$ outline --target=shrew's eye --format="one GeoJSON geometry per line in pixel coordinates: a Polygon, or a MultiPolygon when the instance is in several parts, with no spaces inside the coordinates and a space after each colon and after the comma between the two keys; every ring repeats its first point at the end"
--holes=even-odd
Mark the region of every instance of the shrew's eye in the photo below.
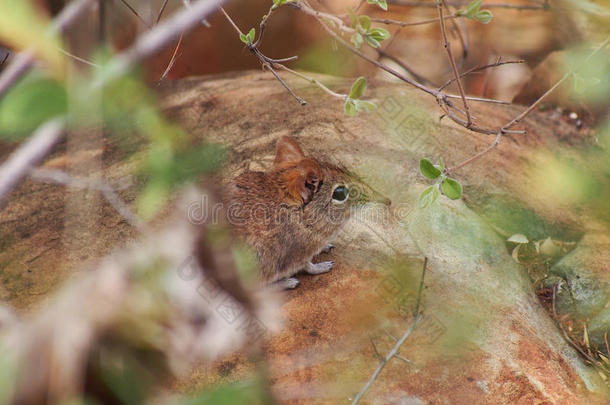
{"type": "Polygon", "coordinates": [[[345,202],[349,196],[349,191],[347,187],[343,185],[338,185],[334,190],[332,195],[332,199],[337,202],[345,202]]]}

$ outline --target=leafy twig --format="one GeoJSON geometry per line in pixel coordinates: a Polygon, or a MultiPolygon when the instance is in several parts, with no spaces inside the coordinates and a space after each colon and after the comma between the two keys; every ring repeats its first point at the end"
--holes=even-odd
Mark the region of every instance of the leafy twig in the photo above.
{"type": "MultiPolygon", "coordinates": [[[[398,340],[394,346],[382,360],[367,382],[361,390],[356,396],[352,402],[352,405],[358,404],[368,390],[372,385],[388,362],[393,358],[398,356],[398,353],[401,347],[414,330],[421,318],[420,307],[427,264],[428,259],[425,256],[423,267],[418,293],[416,307],[414,313],[414,318],[411,324],[398,340]]],[[[402,358],[403,360],[407,361],[406,359],[402,358]]]]}
{"type": "MultiPolygon", "coordinates": [[[[0,97],[25,73],[30,69],[35,59],[35,48],[29,48],[16,55],[0,76],[0,97]]],[[[93,0],[76,0],[69,3],[57,16],[53,21],[51,26],[50,33],[62,32],[90,6],[93,0]]]]}
{"type": "Polygon", "coordinates": [[[56,118],[42,124],[32,135],[32,136],[17,148],[0,167],[0,206],[8,193],[26,177],[30,170],[41,162],[53,149],[56,144],[62,139],[64,128],[64,118],[56,118]]]}
{"type": "MultiPolygon", "coordinates": [[[[289,93],[292,96],[303,106],[307,104],[307,102],[294,93],[294,92],[285,82],[274,69],[274,66],[282,66],[278,63],[282,61],[294,60],[297,57],[293,57],[282,59],[275,59],[269,58],[260,52],[258,48],[260,41],[246,44],[248,48],[259,60],[264,68],[268,69],[289,93]]],[[[225,10],[221,6],[220,10],[236,31],[240,37],[244,37],[243,33],[225,10]]]]}

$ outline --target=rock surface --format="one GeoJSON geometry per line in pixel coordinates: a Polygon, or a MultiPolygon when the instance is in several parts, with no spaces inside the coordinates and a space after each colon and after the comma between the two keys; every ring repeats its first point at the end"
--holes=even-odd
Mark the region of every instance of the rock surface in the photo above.
{"type": "MultiPolygon", "coordinates": [[[[340,161],[393,201],[392,218],[381,215],[372,207],[342,232],[331,255],[337,264],[331,273],[315,277],[301,276],[301,287],[287,293],[284,308],[288,328],[270,340],[267,350],[276,395],[288,403],[346,403],[359,391],[379,363],[375,351],[384,356],[395,342],[389,336],[399,337],[410,324],[424,255],[429,259],[423,301],[424,319],[400,352],[411,364],[396,358],[388,364],[365,397],[365,403],[494,403],[499,404],[528,403],[603,403],[609,399],[607,388],[592,368],[587,367],[565,340],[537,299],[525,272],[512,260],[501,237],[489,226],[501,219],[514,226],[518,223],[501,215],[485,219],[485,200],[515,200],[505,206],[527,214],[531,220],[524,223],[541,235],[578,239],[586,230],[577,212],[534,195],[524,195],[523,190],[537,183],[537,174],[520,169],[535,161],[537,149],[557,147],[573,129],[536,113],[526,120],[528,135],[505,138],[499,148],[457,174],[465,187],[465,200],[453,202],[443,198],[426,210],[417,209],[417,198],[428,183],[418,173],[418,160],[425,155],[435,161],[440,155],[451,166],[482,150],[493,140],[488,136],[471,133],[444,120],[439,123],[435,101],[407,87],[379,82],[370,85],[370,95],[380,107],[377,112],[350,118],[343,115],[340,101],[323,97],[318,90],[294,80],[289,83],[310,105],[301,108],[268,74],[248,74],[208,81],[189,79],[174,83],[162,92],[168,114],[195,135],[228,145],[233,154],[227,168],[228,176],[247,168],[264,169],[272,163],[274,142],[282,135],[293,135],[309,153],[340,161]]],[[[178,385],[184,388],[237,379],[249,374],[251,367],[245,358],[238,356],[195,371],[191,379],[178,385]]],[[[476,105],[476,116],[489,127],[502,124],[518,113],[522,108],[476,105]]],[[[336,91],[347,91],[349,82],[324,78],[336,91]]]]}
{"type": "MultiPolygon", "coordinates": [[[[537,161],[537,149],[562,148],[561,142],[576,129],[538,113],[525,120],[527,136],[506,136],[496,150],[455,174],[464,185],[465,199],[454,202],[442,197],[426,210],[416,208],[419,194],[430,184],[417,171],[420,157],[439,158],[453,166],[488,146],[493,138],[473,133],[440,118],[434,99],[405,86],[382,82],[370,83],[367,95],[379,105],[379,111],[350,118],[343,114],[342,103],[302,81],[286,80],[309,104],[302,108],[269,73],[244,73],[207,78],[193,78],[169,83],[159,91],[167,114],[198,139],[223,143],[230,153],[225,172],[227,178],[247,168],[262,169],[271,165],[275,141],[282,135],[294,135],[308,153],[341,162],[394,202],[390,214],[369,206],[338,236],[334,250],[318,259],[333,258],[336,267],[329,273],[317,276],[300,276],[301,286],[287,293],[283,308],[286,328],[265,344],[274,393],[284,403],[348,403],[363,386],[378,365],[377,351],[384,357],[411,323],[424,256],[429,258],[422,303],[424,317],[399,352],[410,363],[396,357],[390,361],[365,396],[363,403],[378,404],[582,404],[606,404],[610,395],[604,382],[570,347],[536,297],[526,273],[512,260],[503,240],[494,230],[515,224],[501,216],[485,216],[499,199],[532,219],[532,233],[575,240],[589,232],[578,211],[523,192],[538,183],[537,173],[520,169],[537,161]]],[[[61,251],[63,192],[59,187],[26,182],[14,192],[1,216],[0,262],[3,281],[0,296],[21,310],[41,304],[40,299],[76,267],[134,236],[132,231],[110,207],[102,206],[102,219],[95,229],[99,243],[83,256],[61,251]]],[[[238,354],[194,370],[190,377],[176,383],[177,390],[188,392],[216,383],[234,381],[251,375],[254,367],[245,356],[238,354]]],[[[506,123],[523,108],[477,104],[474,112],[481,125],[496,126],[506,123]]],[[[104,152],[104,176],[115,182],[130,171],[115,154],[104,152]]],[[[333,90],[348,92],[350,81],[321,77],[333,90]]],[[[133,201],[134,186],[121,193],[126,200],[133,201]]]]}

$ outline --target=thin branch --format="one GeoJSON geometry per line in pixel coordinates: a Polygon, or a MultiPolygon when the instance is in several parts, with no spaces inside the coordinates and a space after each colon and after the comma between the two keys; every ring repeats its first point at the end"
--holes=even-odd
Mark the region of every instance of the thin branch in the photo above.
{"type": "Polygon", "coordinates": [[[69,187],[99,191],[107,201],[128,223],[139,231],[143,233],[147,230],[145,224],[133,213],[129,207],[120,197],[112,187],[106,183],[82,177],[72,176],[64,171],[53,169],[33,169],[30,173],[30,177],[36,181],[61,184],[69,187]]]}
{"type": "Polygon", "coordinates": [[[0,66],[1,68],[9,57],[10,56],[10,52],[7,52],[4,57],[0,63],[0,66]]]}
{"type": "Polygon", "coordinates": [[[167,76],[173,67],[177,58],[178,51],[181,45],[183,38],[183,33],[181,33],[173,53],[171,58],[164,72],[157,83],[158,84],[160,84],[167,76]]]}
{"type": "Polygon", "coordinates": [[[445,0],[441,0],[437,2],[439,17],[440,26],[443,40],[443,45],[447,53],[456,81],[460,95],[462,99],[464,105],[465,113],[467,120],[466,124],[466,128],[470,128],[472,124],[472,120],[468,103],[466,99],[465,95],[455,61],[453,55],[450,44],[448,41],[446,33],[445,21],[443,15],[443,8],[448,6],[446,6],[445,0]]]}
{"type": "Polygon", "coordinates": [[[490,146],[489,146],[484,150],[480,152],[461,163],[453,167],[445,169],[445,173],[448,174],[461,168],[473,162],[488,153],[499,145],[501,139],[503,135],[503,131],[498,131],[497,135],[495,139],[490,146]]]}
{"type": "Polygon", "coordinates": [[[360,0],[358,4],[354,10],[354,12],[356,12],[360,9],[363,4],[364,4],[365,0],[360,0]]]}
{"type": "Polygon", "coordinates": [[[109,62],[108,67],[97,79],[92,85],[95,88],[100,87],[109,81],[124,74],[140,61],[155,53],[176,38],[182,33],[187,31],[199,23],[217,9],[225,0],[199,0],[188,8],[184,8],[176,12],[169,18],[165,19],[152,29],[142,34],[130,48],[116,56],[109,62]]]}
{"type": "Polygon", "coordinates": [[[398,65],[409,74],[415,78],[419,82],[423,83],[430,84],[429,81],[415,72],[407,65],[401,60],[394,56],[390,54],[384,49],[378,48],[374,48],[377,52],[379,57],[387,58],[392,61],[398,65]]]}
{"type": "MultiPolygon", "coordinates": [[[[26,72],[30,69],[35,59],[36,49],[32,47],[17,54],[3,72],[0,76],[0,97],[26,72]]],[[[62,32],[90,6],[93,0],[76,0],[69,3],[57,16],[52,23],[49,32],[50,35],[57,33],[62,32]]]]}
{"type": "MultiPolygon", "coordinates": [[[[499,104],[510,105],[511,103],[506,101],[493,99],[479,97],[469,96],[465,96],[466,100],[482,102],[485,102],[499,104]]],[[[463,98],[460,95],[446,94],[445,97],[450,98],[463,98]]]]}
{"type": "Polygon", "coordinates": [[[125,0],[120,0],[143,24],[147,27],[150,27],[149,23],[147,23],[133,7],[125,0]]]}
{"type": "Polygon", "coordinates": [[[275,68],[280,68],[301,78],[311,83],[316,85],[331,96],[336,97],[342,99],[347,99],[347,94],[336,93],[320,82],[316,79],[299,72],[291,69],[283,65],[279,64],[275,68]]]}
{"type": "MultiPolygon", "coordinates": [[[[469,74],[483,70],[503,65],[508,64],[524,63],[524,60],[513,60],[503,61],[499,58],[495,63],[491,63],[484,66],[475,66],[460,74],[460,78],[467,76],[469,74]]],[[[456,80],[455,78],[452,78],[440,87],[437,89],[440,91],[444,89],[456,80]]]]}
{"type": "MultiPolygon", "coordinates": [[[[155,52],[181,33],[197,24],[220,6],[223,0],[201,0],[190,8],[175,13],[172,17],[141,36],[132,47],[112,59],[109,64],[109,68],[90,87],[94,89],[104,86],[107,82],[125,73],[136,63],[155,52]]],[[[43,124],[22,144],[14,151],[0,168],[0,205],[8,193],[46,156],[52,151],[54,146],[61,140],[64,128],[64,119],[56,118],[43,124]]],[[[55,26],[64,29],[84,8],[91,0],[78,0],[69,4],[56,21],[55,26]]],[[[17,55],[32,54],[31,58],[26,63],[19,66],[26,72],[33,60],[33,49],[17,55]]]]}
{"type": "MultiPolygon", "coordinates": [[[[550,10],[550,6],[548,3],[536,5],[522,5],[506,3],[486,3],[481,5],[481,8],[500,8],[522,10],[550,10]]],[[[437,6],[434,3],[422,1],[393,0],[392,0],[389,0],[388,3],[393,4],[404,6],[432,8],[437,6]]],[[[466,3],[447,2],[448,6],[461,7],[467,5],[466,3]]]]}
{"type": "Polygon", "coordinates": [[[39,164],[40,161],[51,152],[56,144],[62,139],[64,130],[64,118],[56,118],[42,124],[29,138],[16,149],[0,167],[0,207],[8,193],[24,179],[32,168],[39,164]]]}
{"type": "Polygon", "coordinates": [[[404,333],[398,340],[394,346],[382,360],[365,385],[362,389],[356,396],[352,402],[352,405],[358,404],[368,390],[372,385],[388,362],[394,357],[396,357],[402,345],[412,333],[417,325],[422,316],[420,312],[420,306],[423,290],[424,281],[428,259],[425,256],[422,273],[419,287],[414,319],[411,324],[404,333]]]}
{"type": "Polygon", "coordinates": [[[579,66],[579,67],[573,70],[571,69],[550,88],[531,105],[524,111],[504,126],[503,129],[508,129],[520,122],[524,118],[534,110],[546,97],[558,87],[581,66],[586,63],[595,55],[600,51],[607,46],[610,41],[610,37],[607,37],[592,53],[588,55],[585,59],[579,66]]]}
{"type": "MultiPolygon", "coordinates": [[[[439,22],[439,18],[435,18],[419,21],[413,22],[409,22],[390,19],[375,18],[371,17],[371,21],[374,22],[390,25],[395,25],[403,27],[410,26],[416,26],[439,22]]],[[[443,17],[446,19],[451,19],[458,18],[457,14],[453,14],[443,17]]]]}
{"type": "Polygon", "coordinates": [[[168,3],[168,0],[164,0],[162,4],[158,13],[157,18],[155,24],[156,25],[158,24],[165,10],[168,3]]]}
{"type": "Polygon", "coordinates": [[[63,49],[59,48],[59,51],[65,55],[77,61],[82,63],[93,67],[100,68],[101,66],[85,59],[77,56],[63,49]]]}
{"type": "MultiPolygon", "coordinates": [[[[292,96],[298,101],[301,106],[307,105],[307,102],[297,95],[294,92],[279,75],[274,68],[274,66],[280,67],[279,61],[283,61],[294,60],[295,57],[280,59],[271,59],[264,55],[258,48],[258,44],[260,44],[261,35],[255,44],[247,44],[248,48],[259,60],[264,68],[268,69],[289,93],[292,96]]],[[[243,33],[225,10],[221,6],[220,10],[236,31],[241,37],[243,33]]]]}

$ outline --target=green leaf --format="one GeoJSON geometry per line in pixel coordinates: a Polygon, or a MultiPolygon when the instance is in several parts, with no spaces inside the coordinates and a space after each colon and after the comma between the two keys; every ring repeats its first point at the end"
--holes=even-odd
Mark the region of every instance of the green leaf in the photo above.
{"type": "Polygon", "coordinates": [[[368,32],[370,28],[371,24],[371,18],[365,15],[362,15],[358,17],[358,24],[362,27],[365,32],[368,32]]]}
{"type": "Polygon", "coordinates": [[[370,46],[374,48],[378,48],[380,45],[380,44],[377,40],[373,38],[369,35],[368,34],[364,36],[365,40],[370,46]]]}
{"type": "Polygon", "coordinates": [[[252,29],[248,32],[247,37],[249,42],[252,43],[254,42],[255,34],[255,28],[250,28],[252,29]]]}
{"type": "Polygon", "coordinates": [[[355,82],[352,84],[348,97],[351,99],[358,99],[363,95],[366,90],[367,85],[367,81],[366,78],[361,76],[362,77],[357,78],[355,82]]]}
{"type": "Polygon", "coordinates": [[[436,167],[434,166],[430,160],[426,158],[422,158],[420,161],[420,172],[426,177],[431,179],[435,179],[441,175],[441,171],[436,167]]]}
{"type": "Polygon", "coordinates": [[[361,46],[363,42],[363,38],[361,34],[359,33],[355,33],[351,36],[350,40],[354,45],[358,50],[361,46]]]}
{"type": "Polygon", "coordinates": [[[439,157],[439,160],[438,167],[441,172],[444,171],[445,168],[444,163],[442,157],[439,157]]]}
{"type": "Polygon", "coordinates": [[[482,10],[476,14],[474,18],[476,20],[484,24],[488,24],[492,19],[493,17],[492,13],[488,10],[482,10]]]}
{"type": "Polygon", "coordinates": [[[353,99],[348,98],[345,103],[344,106],[344,110],[347,115],[352,117],[357,115],[357,108],[355,103],[353,99]]]}
{"type": "Polygon", "coordinates": [[[387,1],[385,0],[367,0],[367,3],[370,4],[375,4],[377,5],[385,11],[387,11],[388,7],[387,6],[387,1]]]}
{"type": "Polygon", "coordinates": [[[366,111],[370,112],[375,111],[377,107],[373,102],[364,100],[354,100],[355,103],[358,111],[366,111]]]}
{"type": "Polygon", "coordinates": [[[28,135],[44,122],[52,118],[66,113],[68,108],[67,94],[63,86],[57,81],[39,76],[30,76],[18,82],[0,102],[0,137],[5,139],[16,140],[28,135]]]}
{"type": "Polygon", "coordinates": [[[246,44],[249,44],[248,38],[245,34],[241,33],[239,35],[241,41],[246,44]]]}
{"type": "Polygon", "coordinates": [[[454,179],[450,178],[446,178],[441,184],[442,191],[447,197],[453,200],[459,199],[462,194],[462,187],[460,183],[454,179]]]}
{"type": "Polygon", "coordinates": [[[475,16],[478,13],[482,3],[482,0],[472,0],[474,1],[470,2],[466,8],[465,12],[465,16],[471,18],[475,16]]]}
{"type": "Polygon", "coordinates": [[[370,30],[368,34],[370,37],[380,42],[390,37],[390,34],[388,30],[381,28],[375,28],[371,30],[370,30]]]}
{"type": "Polygon", "coordinates": [[[437,185],[433,185],[425,189],[420,196],[419,201],[419,208],[425,208],[434,203],[438,199],[440,192],[437,185]]]}

